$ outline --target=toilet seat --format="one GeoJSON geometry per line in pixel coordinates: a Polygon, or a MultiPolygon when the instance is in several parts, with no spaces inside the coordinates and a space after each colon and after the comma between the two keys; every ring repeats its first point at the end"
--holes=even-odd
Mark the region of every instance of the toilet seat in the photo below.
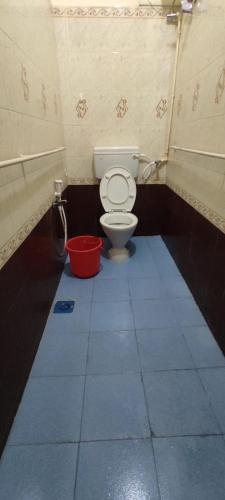
{"type": "Polygon", "coordinates": [[[132,176],[127,169],[121,166],[114,166],[109,169],[105,174],[101,181],[100,186],[100,196],[103,207],[106,212],[114,213],[115,212],[131,212],[135,202],[136,198],[136,184],[132,176]]]}

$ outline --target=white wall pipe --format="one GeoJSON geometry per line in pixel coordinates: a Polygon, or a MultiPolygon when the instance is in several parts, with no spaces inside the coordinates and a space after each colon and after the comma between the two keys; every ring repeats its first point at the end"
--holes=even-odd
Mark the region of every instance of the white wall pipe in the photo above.
{"type": "Polygon", "coordinates": [[[174,112],[175,91],[176,89],[177,73],[178,63],[180,48],[181,33],[182,23],[182,14],[178,13],[177,12],[178,24],[178,29],[177,36],[176,49],[174,67],[172,83],[172,84],[171,107],[169,121],[169,129],[168,142],[167,153],[166,151],[167,157],[169,154],[170,145],[172,132],[172,127],[174,112]]]}
{"type": "Polygon", "coordinates": [[[177,151],[182,151],[187,152],[193,154],[201,155],[211,157],[222,159],[225,159],[225,154],[219,153],[210,152],[208,151],[198,150],[187,148],[176,146],[170,146],[170,149],[177,151]]]}
{"type": "Polygon", "coordinates": [[[65,150],[65,147],[60,147],[55,149],[31,155],[24,155],[22,154],[18,157],[11,159],[0,161],[0,168],[2,168],[15,164],[22,163],[35,159],[47,156],[65,150]]]}

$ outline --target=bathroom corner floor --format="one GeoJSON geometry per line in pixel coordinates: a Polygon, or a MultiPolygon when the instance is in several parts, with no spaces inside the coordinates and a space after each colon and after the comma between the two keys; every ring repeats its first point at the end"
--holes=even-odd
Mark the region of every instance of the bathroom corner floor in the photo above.
{"type": "Polygon", "coordinates": [[[225,490],[225,358],[219,349],[176,266],[160,237],[135,237],[130,242],[132,257],[127,263],[115,264],[102,256],[102,269],[97,277],[82,281],[71,276],[67,263],[54,300],[76,300],[75,307],[72,314],[50,314],[45,330],[0,466],[0,496],[1,500],[178,500],[224,500],[225,490]]]}

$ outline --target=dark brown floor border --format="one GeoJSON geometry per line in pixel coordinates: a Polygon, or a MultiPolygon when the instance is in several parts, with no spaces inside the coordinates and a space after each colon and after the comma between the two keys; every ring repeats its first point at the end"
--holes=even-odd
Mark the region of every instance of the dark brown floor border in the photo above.
{"type": "Polygon", "coordinates": [[[167,194],[165,224],[163,234],[164,241],[181,272],[217,341],[225,354],[225,267],[224,263],[225,259],[225,235],[179,196],[167,187],[167,194]]]}

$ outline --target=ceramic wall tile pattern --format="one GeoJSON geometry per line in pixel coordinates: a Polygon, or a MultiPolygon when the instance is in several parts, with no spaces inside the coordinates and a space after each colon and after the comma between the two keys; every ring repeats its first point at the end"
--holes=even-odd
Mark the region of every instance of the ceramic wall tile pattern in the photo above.
{"type": "Polygon", "coordinates": [[[117,117],[119,118],[123,118],[128,111],[128,102],[126,98],[121,98],[116,107],[117,117]]]}
{"type": "MultiPolygon", "coordinates": [[[[115,8],[111,7],[68,6],[60,1],[53,9],[57,46],[63,119],[66,148],[66,162],[70,184],[96,183],[93,168],[93,147],[98,146],[116,146],[136,145],[153,159],[164,157],[168,144],[168,131],[172,76],[174,63],[177,28],[166,23],[166,15],[171,7],[161,5],[146,7],[131,6],[115,8]]],[[[157,183],[165,183],[165,168],[161,168],[158,176],[154,176],[150,182],[157,183]]],[[[141,172],[144,165],[141,163],[139,181],[142,182],[141,172]]]]}
{"type": "MultiPolygon", "coordinates": [[[[62,146],[64,142],[61,115],[59,91],[59,79],[56,55],[54,27],[48,0],[43,0],[39,2],[28,2],[24,0],[15,3],[7,0],[1,0],[0,34],[0,63],[1,69],[0,96],[0,161],[20,156],[22,154],[34,154],[62,146]]],[[[58,154],[53,156],[11,166],[0,170],[0,268],[6,262],[49,208],[53,197],[53,179],[64,177],[63,154],[58,154]]]]}
{"type": "Polygon", "coordinates": [[[79,99],[79,100],[76,106],[76,110],[78,118],[79,118],[83,119],[86,114],[88,110],[88,107],[86,99],[79,99]]]}
{"type": "MultiPolygon", "coordinates": [[[[175,104],[175,112],[173,116],[173,120],[171,144],[180,147],[225,155],[224,141],[225,131],[225,70],[224,60],[225,42],[224,37],[225,21],[225,5],[223,0],[208,0],[208,10],[200,15],[196,8],[192,16],[185,15],[183,19],[180,52],[178,63],[175,104]]],[[[225,210],[224,196],[225,192],[225,160],[214,157],[209,157],[181,151],[171,151],[170,158],[167,168],[167,183],[173,189],[215,225],[224,232],[225,210]]]]}
{"type": "Polygon", "coordinates": [[[165,114],[166,113],[168,108],[167,107],[167,99],[161,98],[156,108],[156,117],[162,119],[165,114]]]}

